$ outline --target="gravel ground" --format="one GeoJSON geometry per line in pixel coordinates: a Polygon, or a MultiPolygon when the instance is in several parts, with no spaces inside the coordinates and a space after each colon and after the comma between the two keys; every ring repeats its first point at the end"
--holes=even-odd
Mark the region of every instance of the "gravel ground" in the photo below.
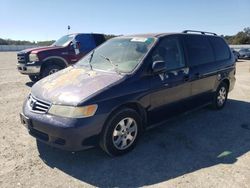
{"type": "Polygon", "coordinates": [[[0,187],[81,187],[85,186],[110,187],[118,186],[123,187],[153,186],[166,187],[250,187],[250,75],[249,71],[250,61],[240,60],[237,64],[237,80],[235,88],[230,94],[228,102],[223,110],[215,111],[205,108],[182,116],[158,128],[150,130],[143,135],[135,150],[125,156],[114,158],[110,158],[98,148],[80,152],[71,153],[52,148],[36,141],[33,137],[29,136],[27,130],[20,124],[19,115],[24,99],[29,92],[32,84],[26,76],[19,74],[16,68],[16,54],[12,52],[6,53],[0,52],[0,157],[0,187]]]}

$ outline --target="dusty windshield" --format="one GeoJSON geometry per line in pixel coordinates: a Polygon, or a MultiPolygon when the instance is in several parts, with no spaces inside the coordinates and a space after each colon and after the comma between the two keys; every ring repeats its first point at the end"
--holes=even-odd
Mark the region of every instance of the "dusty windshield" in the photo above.
{"type": "Polygon", "coordinates": [[[75,35],[67,35],[62,37],[52,44],[52,46],[60,46],[64,47],[68,45],[69,43],[70,42],[74,39],[75,35]]]}
{"type": "Polygon", "coordinates": [[[91,63],[92,68],[107,71],[114,71],[116,68],[118,72],[127,73],[132,72],[142,58],[143,58],[153,45],[155,41],[155,38],[133,37],[121,37],[115,38],[109,40],[99,47],[90,53],[78,62],[76,66],[90,66],[91,63]]]}

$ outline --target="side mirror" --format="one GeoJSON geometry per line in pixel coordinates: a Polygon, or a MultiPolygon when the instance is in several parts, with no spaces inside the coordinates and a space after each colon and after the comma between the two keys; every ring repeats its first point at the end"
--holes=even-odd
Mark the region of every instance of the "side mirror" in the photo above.
{"type": "Polygon", "coordinates": [[[75,49],[74,45],[75,44],[71,41],[69,45],[70,49],[70,50],[74,50],[75,49]]]}
{"type": "Polygon", "coordinates": [[[80,49],[80,42],[78,41],[73,41],[71,42],[70,43],[70,47],[74,49],[80,49]]]}
{"type": "Polygon", "coordinates": [[[80,49],[80,42],[78,41],[76,41],[75,49],[76,47],[76,49],[80,49]]]}
{"type": "Polygon", "coordinates": [[[166,63],[163,61],[155,61],[154,63],[153,61],[152,67],[153,73],[161,73],[166,71],[166,63]]]}

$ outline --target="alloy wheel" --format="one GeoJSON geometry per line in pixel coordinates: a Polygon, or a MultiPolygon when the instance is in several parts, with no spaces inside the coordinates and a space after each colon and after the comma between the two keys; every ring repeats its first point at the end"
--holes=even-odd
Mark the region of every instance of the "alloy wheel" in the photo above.
{"type": "Polygon", "coordinates": [[[218,105],[221,106],[224,104],[227,96],[227,91],[225,87],[221,87],[218,93],[217,100],[218,105]]]}
{"type": "Polygon", "coordinates": [[[119,150],[123,150],[127,148],[132,145],[136,138],[138,131],[138,127],[136,122],[133,118],[129,117],[122,119],[115,127],[114,132],[113,130],[112,140],[115,147],[119,150]]]}

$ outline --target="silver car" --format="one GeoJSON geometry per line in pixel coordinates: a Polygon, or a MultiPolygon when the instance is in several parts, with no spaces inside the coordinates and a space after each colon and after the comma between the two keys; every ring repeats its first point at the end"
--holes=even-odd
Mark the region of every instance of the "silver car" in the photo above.
{"type": "Polygon", "coordinates": [[[244,48],[242,49],[240,49],[239,52],[240,56],[238,57],[243,59],[246,58],[250,58],[250,49],[244,48]]]}

